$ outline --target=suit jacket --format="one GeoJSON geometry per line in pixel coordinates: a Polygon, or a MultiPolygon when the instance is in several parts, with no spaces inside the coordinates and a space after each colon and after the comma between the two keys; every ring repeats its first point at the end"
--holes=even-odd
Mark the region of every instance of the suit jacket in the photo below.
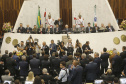
{"type": "Polygon", "coordinates": [[[72,78],[71,77],[72,84],[82,84],[82,78],[83,68],[82,67],[78,65],[74,70],[74,72],[72,78]]]}
{"type": "Polygon", "coordinates": [[[57,32],[57,28],[54,28],[54,33],[56,34],[60,34],[61,33],[61,29],[59,27],[57,32]]]}
{"type": "Polygon", "coordinates": [[[8,70],[10,71],[11,75],[14,75],[15,73],[15,68],[16,64],[15,60],[9,57],[9,58],[6,59],[6,65],[8,70]]]}
{"type": "Polygon", "coordinates": [[[99,57],[95,58],[94,57],[94,62],[97,63],[97,73],[101,73],[100,72],[101,60],[99,57]]]}
{"type": "Polygon", "coordinates": [[[60,64],[61,60],[59,58],[54,58],[52,61],[51,65],[52,64],[51,66],[53,70],[54,68],[59,74],[60,68],[60,64]]]}
{"type": "Polygon", "coordinates": [[[120,53],[121,58],[124,59],[126,58],[126,51],[124,51],[120,53]]]}
{"type": "Polygon", "coordinates": [[[122,59],[121,57],[116,55],[116,57],[115,55],[113,59],[112,60],[112,66],[113,72],[121,72],[122,59]]]}
{"type": "Polygon", "coordinates": [[[38,34],[42,34],[40,33],[45,34],[46,33],[46,29],[44,28],[43,27],[41,32],[39,27],[38,32],[38,34]]]}
{"type": "Polygon", "coordinates": [[[83,68],[84,70],[86,65],[87,64],[89,63],[89,59],[85,58],[81,60],[80,63],[83,68]]]}
{"type": "Polygon", "coordinates": [[[28,62],[24,61],[20,61],[19,63],[20,69],[20,75],[23,76],[27,76],[28,74],[29,66],[28,62]]]}
{"type": "Polygon", "coordinates": [[[49,55],[49,48],[46,44],[45,48],[40,49],[43,50],[45,51],[45,54],[49,55]]]}
{"type": "Polygon", "coordinates": [[[15,68],[15,69],[19,69],[19,57],[15,55],[13,55],[12,60],[13,58],[16,62],[16,66],[17,65],[15,68]]]}
{"type": "Polygon", "coordinates": [[[66,66],[68,69],[69,65],[72,65],[73,61],[74,60],[68,60],[70,61],[66,62],[66,66]]]}
{"type": "MultiPolygon", "coordinates": [[[[86,33],[89,33],[90,32],[88,27],[86,27],[86,33]]],[[[90,31],[92,28],[93,27],[90,27],[90,31]]]]}
{"type": "Polygon", "coordinates": [[[26,34],[28,29],[30,32],[32,32],[32,28],[31,27],[27,28],[29,27],[26,27],[26,32],[25,30],[26,34]]]}
{"type": "Polygon", "coordinates": [[[97,63],[91,62],[90,63],[86,65],[85,70],[86,76],[86,80],[95,80],[97,77],[97,63]]]}
{"type": "Polygon", "coordinates": [[[35,58],[31,59],[30,62],[31,72],[32,70],[35,75],[39,75],[40,73],[40,67],[39,69],[40,65],[40,60],[35,58]]]}
{"type": "MultiPolygon", "coordinates": [[[[106,26],[108,33],[109,31],[109,26],[106,26]]],[[[114,26],[111,26],[112,31],[114,31],[116,30],[112,27],[114,26]]]]}
{"type": "Polygon", "coordinates": [[[26,31],[24,27],[21,28],[20,26],[17,31],[17,33],[21,33],[25,33],[26,31]],[[20,29],[20,32],[19,31],[20,29]]]}
{"type": "Polygon", "coordinates": [[[126,57],[123,61],[121,69],[122,69],[122,72],[124,69],[124,74],[126,74],[126,57]]]}
{"type": "Polygon", "coordinates": [[[61,18],[59,22],[57,19],[54,23],[55,25],[58,24],[60,29],[63,29],[63,22],[61,18]]]}
{"type": "Polygon", "coordinates": [[[46,60],[42,60],[41,63],[41,69],[46,68],[49,72],[50,65],[50,61],[46,60]]]}
{"type": "Polygon", "coordinates": [[[50,48],[51,48],[53,49],[49,51],[51,52],[49,53],[56,52],[57,48],[55,42],[54,44],[50,44],[49,47],[50,48]]]}
{"type": "Polygon", "coordinates": [[[48,31],[48,27],[46,30],[47,35],[48,34],[53,34],[53,29],[50,29],[49,33],[48,31]]]}
{"type": "MultiPolygon", "coordinates": [[[[86,49],[91,50],[90,46],[85,44],[82,46],[83,52],[84,54],[85,52],[86,49]]],[[[86,54],[87,54],[87,53],[86,52],[86,54]]]]}
{"type": "MultiPolygon", "coordinates": [[[[93,26],[91,33],[96,33],[96,28],[94,27],[93,26]]],[[[97,31],[99,32],[99,28],[100,29],[97,25],[97,31]]]]}
{"type": "Polygon", "coordinates": [[[3,75],[1,76],[3,83],[5,80],[10,81],[14,81],[14,77],[12,76],[7,75],[3,75]]]}
{"type": "Polygon", "coordinates": [[[7,69],[6,64],[6,59],[10,57],[6,54],[5,54],[3,55],[2,56],[1,61],[5,62],[4,63],[4,69],[6,70],[7,69]]]}
{"type": "Polygon", "coordinates": [[[100,57],[102,61],[101,62],[101,67],[106,67],[104,68],[108,67],[109,64],[108,61],[110,55],[108,53],[104,53],[100,55],[102,56],[100,57]]]}
{"type": "Polygon", "coordinates": [[[48,84],[48,80],[49,81],[53,80],[53,77],[51,75],[43,74],[44,75],[40,75],[40,78],[44,80],[45,82],[45,84],[48,84]]]}

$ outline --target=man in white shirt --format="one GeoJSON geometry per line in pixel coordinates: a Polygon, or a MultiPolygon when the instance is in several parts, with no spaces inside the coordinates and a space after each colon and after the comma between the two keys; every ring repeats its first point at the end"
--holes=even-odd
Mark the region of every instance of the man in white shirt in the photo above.
{"type": "Polygon", "coordinates": [[[69,70],[64,66],[66,66],[66,62],[64,61],[63,60],[60,64],[61,72],[60,70],[59,76],[55,77],[55,79],[61,80],[60,84],[67,84],[67,78],[69,74],[69,70]]]}
{"type": "Polygon", "coordinates": [[[78,15],[79,19],[76,20],[76,27],[77,29],[80,28],[81,24],[82,24],[84,28],[84,20],[80,14],[78,15]]]}

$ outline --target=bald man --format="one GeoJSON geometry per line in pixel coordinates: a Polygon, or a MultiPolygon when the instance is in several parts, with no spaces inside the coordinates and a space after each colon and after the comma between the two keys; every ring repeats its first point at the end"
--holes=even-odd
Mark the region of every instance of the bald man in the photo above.
{"type": "Polygon", "coordinates": [[[44,53],[45,51],[45,54],[49,55],[49,48],[46,44],[46,42],[43,42],[42,45],[42,49],[41,49],[44,53]]]}

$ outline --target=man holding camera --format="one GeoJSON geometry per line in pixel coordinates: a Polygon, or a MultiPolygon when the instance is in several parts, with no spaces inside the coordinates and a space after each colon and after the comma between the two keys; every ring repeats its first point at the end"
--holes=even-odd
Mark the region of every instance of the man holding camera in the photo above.
{"type": "Polygon", "coordinates": [[[24,42],[25,41],[21,41],[21,43],[18,47],[17,45],[17,50],[19,51],[23,51],[25,47],[24,42]]]}
{"type": "Polygon", "coordinates": [[[43,42],[41,50],[44,52],[45,52],[45,54],[49,55],[49,48],[46,44],[46,42],[43,42]]]}

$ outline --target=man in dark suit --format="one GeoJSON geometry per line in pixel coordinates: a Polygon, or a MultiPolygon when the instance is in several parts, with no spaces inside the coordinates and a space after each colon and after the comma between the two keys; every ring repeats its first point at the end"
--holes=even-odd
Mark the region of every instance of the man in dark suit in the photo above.
{"type": "Polygon", "coordinates": [[[41,61],[41,69],[46,68],[49,72],[50,70],[50,64],[51,66],[50,61],[48,61],[48,59],[49,55],[44,55],[44,60],[41,61]]]}
{"type": "Polygon", "coordinates": [[[54,73],[56,72],[57,76],[59,74],[60,68],[60,63],[61,61],[58,56],[58,53],[56,51],[55,56],[55,57],[52,61],[51,66],[54,73]],[[54,72],[54,70],[55,70],[55,71],[54,72]]]}
{"type": "Polygon", "coordinates": [[[50,84],[51,83],[52,84],[53,77],[51,75],[49,75],[48,70],[45,68],[42,69],[42,73],[43,73],[43,75],[40,75],[40,78],[44,80],[45,84],[50,84]],[[49,83],[49,82],[51,82],[49,83]]]}
{"type": "Polygon", "coordinates": [[[95,52],[94,55],[94,62],[97,63],[97,78],[100,78],[100,70],[101,62],[101,58],[99,58],[99,53],[95,52]]]}
{"type": "Polygon", "coordinates": [[[49,24],[46,30],[46,33],[49,34],[53,34],[53,29],[51,28],[50,30],[50,26],[49,24]]]}
{"type": "Polygon", "coordinates": [[[92,50],[89,45],[91,43],[89,41],[85,41],[87,42],[82,46],[83,52],[84,53],[87,55],[93,52],[93,48],[92,50]]]}
{"type": "Polygon", "coordinates": [[[11,51],[9,54],[9,58],[6,59],[6,65],[8,70],[10,71],[11,75],[13,75],[14,77],[15,73],[15,69],[16,63],[14,59],[12,59],[13,55],[11,51]]]}
{"type": "Polygon", "coordinates": [[[113,73],[116,77],[120,77],[121,71],[122,59],[121,57],[117,55],[117,51],[115,51],[117,50],[113,51],[114,58],[112,60],[112,69],[113,73]]]}
{"type": "Polygon", "coordinates": [[[52,53],[55,52],[56,52],[57,48],[56,47],[56,43],[55,45],[54,40],[51,40],[51,44],[49,46],[50,50],[50,54],[52,57],[52,53]]]}
{"type": "Polygon", "coordinates": [[[86,33],[90,33],[92,28],[90,25],[90,23],[88,23],[88,26],[86,28],[86,33]]]}
{"type": "Polygon", "coordinates": [[[61,18],[58,18],[58,20],[56,20],[54,24],[57,25],[58,24],[60,29],[62,30],[63,28],[63,22],[61,18]]]}
{"type": "Polygon", "coordinates": [[[5,54],[3,55],[2,56],[1,61],[5,62],[4,63],[4,70],[6,70],[7,69],[6,64],[6,59],[9,58],[8,54],[8,50],[5,50],[5,54]]]}
{"type": "Polygon", "coordinates": [[[62,29],[60,29],[58,24],[56,24],[56,28],[54,28],[54,33],[56,34],[60,34],[61,30],[62,29]]]}
{"type": "Polygon", "coordinates": [[[61,57],[61,61],[63,61],[67,62],[68,60],[68,58],[66,54],[65,56],[65,52],[62,52],[63,57],[61,57]]]}
{"type": "Polygon", "coordinates": [[[49,48],[46,44],[46,42],[43,42],[43,45],[41,50],[44,52],[45,52],[45,54],[49,55],[49,48]]]}
{"type": "Polygon", "coordinates": [[[29,33],[27,32],[29,29],[29,32],[32,32],[32,28],[30,27],[28,26],[30,25],[27,25],[25,33],[29,33]]]}
{"type": "Polygon", "coordinates": [[[107,70],[109,65],[108,60],[110,55],[106,52],[107,50],[107,48],[103,48],[103,52],[100,57],[102,61],[101,62],[101,74],[105,73],[104,72],[104,69],[106,73],[107,70]]]}
{"type": "Polygon", "coordinates": [[[40,67],[39,69],[40,65],[40,60],[38,59],[36,59],[36,55],[34,53],[33,57],[34,58],[30,60],[30,63],[31,71],[33,71],[35,76],[38,75],[40,75],[40,67]]]}
{"type": "Polygon", "coordinates": [[[86,78],[84,77],[86,77],[86,73],[84,72],[85,68],[85,67],[89,62],[89,60],[86,56],[86,54],[82,54],[81,56],[82,60],[80,60],[80,64],[83,68],[83,76],[82,81],[84,82],[86,78]]]}
{"type": "Polygon", "coordinates": [[[92,82],[93,83],[96,78],[97,80],[97,63],[94,63],[93,61],[93,57],[89,57],[89,64],[87,64],[85,68],[86,78],[86,82],[91,83],[92,82]]]}
{"type": "Polygon", "coordinates": [[[124,59],[126,58],[126,46],[123,46],[122,49],[123,52],[120,53],[121,58],[124,59]]]}
{"type": "MultiPolygon", "coordinates": [[[[79,67],[79,61],[74,61],[73,64],[75,66],[73,75],[71,79],[72,84],[82,84],[82,79],[83,69],[80,65],[79,67]]],[[[73,66],[71,66],[71,69],[73,69],[73,66]]]]}
{"type": "Polygon", "coordinates": [[[38,27],[38,34],[45,34],[46,33],[46,29],[42,26],[44,25],[42,23],[39,29],[38,27]]]}
{"type": "Polygon", "coordinates": [[[108,32],[112,32],[116,30],[112,27],[114,26],[111,26],[110,22],[107,27],[106,25],[106,27],[108,32]]]}
{"type": "Polygon", "coordinates": [[[22,76],[26,77],[28,75],[29,65],[27,61],[26,63],[26,56],[22,56],[22,61],[19,62],[20,72],[20,76],[22,76]]]}
{"type": "Polygon", "coordinates": [[[95,26],[91,29],[91,33],[95,33],[99,32],[99,28],[100,29],[97,25],[97,23],[95,23],[95,26]]]}
{"type": "Polygon", "coordinates": [[[20,27],[18,28],[17,33],[25,33],[26,32],[25,28],[24,28],[22,23],[20,23],[20,27]]]}

